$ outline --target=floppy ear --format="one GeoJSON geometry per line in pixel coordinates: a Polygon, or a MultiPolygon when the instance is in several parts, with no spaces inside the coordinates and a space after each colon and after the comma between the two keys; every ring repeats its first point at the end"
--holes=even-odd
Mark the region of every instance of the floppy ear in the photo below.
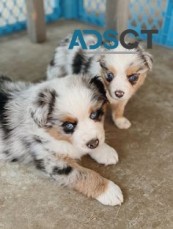
{"type": "Polygon", "coordinates": [[[139,45],[137,51],[139,55],[139,56],[143,62],[146,68],[145,70],[147,71],[151,71],[152,69],[153,63],[153,59],[152,55],[148,52],[147,52],[142,48],[143,47],[139,45]]]}
{"type": "Polygon", "coordinates": [[[109,101],[107,99],[105,86],[101,78],[102,77],[96,76],[94,77],[90,80],[90,85],[94,86],[94,89],[98,91],[102,98],[102,99],[106,101],[105,102],[109,101]]]}
{"type": "Polygon", "coordinates": [[[151,54],[147,52],[142,53],[144,54],[146,60],[147,66],[149,71],[151,71],[153,66],[153,58],[151,54]]]}
{"type": "Polygon", "coordinates": [[[103,69],[107,69],[105,62],[105,57],[106,56],[102,55],[98,58],[97,62],[98,61],[100,65],[103,69]]]}
{"type": "Polygon", "coordinates": [[[38,93],[35,100],[34,101],[30,110],[31,114],[31,116],[34,120],[37,125],[41,127],[50,127],[51,125],[50,120],[52,116],[57,95],[56,91],[53,89],[46,89],[48,88],[44,89],[38,93]]]}

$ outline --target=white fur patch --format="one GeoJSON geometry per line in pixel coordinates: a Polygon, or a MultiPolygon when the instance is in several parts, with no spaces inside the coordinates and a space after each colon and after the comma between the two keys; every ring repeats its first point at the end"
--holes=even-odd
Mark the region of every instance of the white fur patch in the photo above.
{"type": "Polygon", "coordinates": [[[104,205],[111,205],[109,206],[121,205],[123,202],[123,195],[121,189],[115,184],[111,181],[110,180],[107,188],[105,192],[98,197],[96,199],[104,205]]]}
{"type": "Polygon", "coordinates": [[[91,157],[96,161],[101,164],[108,165],[117,164],[118,160],[118,155],[114,148],[111,147],[105,143],[99,147],[92,152],[90,154],[91,157]]]}
{"type": "Polygon", "coordinates": [[[127,118],[123,117],[119,118],[116,119],[114,117],[113,120],[116,126],[120,129],[127,129],[131,127],[131,123],[127,118]]]}

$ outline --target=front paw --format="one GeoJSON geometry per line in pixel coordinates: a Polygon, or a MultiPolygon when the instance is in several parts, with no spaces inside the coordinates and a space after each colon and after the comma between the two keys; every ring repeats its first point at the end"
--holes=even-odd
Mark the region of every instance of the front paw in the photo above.
{"type": "Polygon", "coordinates": [[[115,119],[113,119],[113,120],[116,126],[120,129],[127,129],[131,127],[131,123],[127,118],[123,117],[115,119]]]}
{"type": "Polygon", "coordinates": [[[90,154],[91,157],[96,161],[101,164],[108,165],[110,165],[117,164],[118,160],[118,155],[114,148],[111,147],[105,143],[102,146],[95,150],[91,153],[90,154]]]}
{"type": "Polygon", "coordinates": [[[115,184],[111,181],[109,181],[108,186],[104,193],[103,193],[96,198],[96,199],[104,205],[111,205],[109,206],[121,205],[123,202],[123,195],[121,189],[115,184]]]}

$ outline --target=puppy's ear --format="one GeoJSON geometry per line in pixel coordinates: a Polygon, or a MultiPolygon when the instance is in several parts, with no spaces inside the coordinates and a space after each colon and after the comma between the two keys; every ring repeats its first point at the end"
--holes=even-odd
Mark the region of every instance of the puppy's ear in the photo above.
{"type": "Polygon", "coordinates": [[[143,53],[146,60],[146,63],[148,64],[146,64],[148,68],[149,71],[151,71],[153,66],[153,58],[151,54],[147,52],[145,52],[143,53]]]}
{"type": "Polygon", "coordinates": [[[103,99],[106,103],[108,100],[106,95],[106,91],[105,86],[103,82],[101,77],[97,76],[93,77],[90,81],[90,85],[92,85],[96,91],[100,94],[102,100],[103,99]]]}
{"type": "Polygon", "coordinates": [[[153,59],[152,55],[148,52],[147,52],[142,48],[143,47],[139,45],[137,49],[137,50],[139,57],[143,63],[145,67],[145,71],[151,71],[152,69],[153,63],[153,59]]]}
{"type": "Polygon", "coordinates": [[[30,110],[31,116],[40,128],[41,127],[50,127],[51,125],[50,120],[51,120],[54,109],[55,104],[57,95],[56,91],[53,89],[48,89],[46,88],[39,92],[36,97],[30,110]]]}
{"type": "Polygon", "coordinates": [[[98,58],[98,61],[100,65],[103,69],[107,69],[105,62],[105,57],[106,56],[102,55],[98,58]]]}

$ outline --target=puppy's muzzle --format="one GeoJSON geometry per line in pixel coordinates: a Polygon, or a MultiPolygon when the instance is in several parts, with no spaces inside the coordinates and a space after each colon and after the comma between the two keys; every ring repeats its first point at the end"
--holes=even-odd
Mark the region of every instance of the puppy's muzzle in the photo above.
{"type": "Polygon", "coordinates": [[[99,140],[97,139],[93,139],[91,140],[86,144],[88,148],[93,149],[97,148],[97,147],[99,144],[99,140]]]}

